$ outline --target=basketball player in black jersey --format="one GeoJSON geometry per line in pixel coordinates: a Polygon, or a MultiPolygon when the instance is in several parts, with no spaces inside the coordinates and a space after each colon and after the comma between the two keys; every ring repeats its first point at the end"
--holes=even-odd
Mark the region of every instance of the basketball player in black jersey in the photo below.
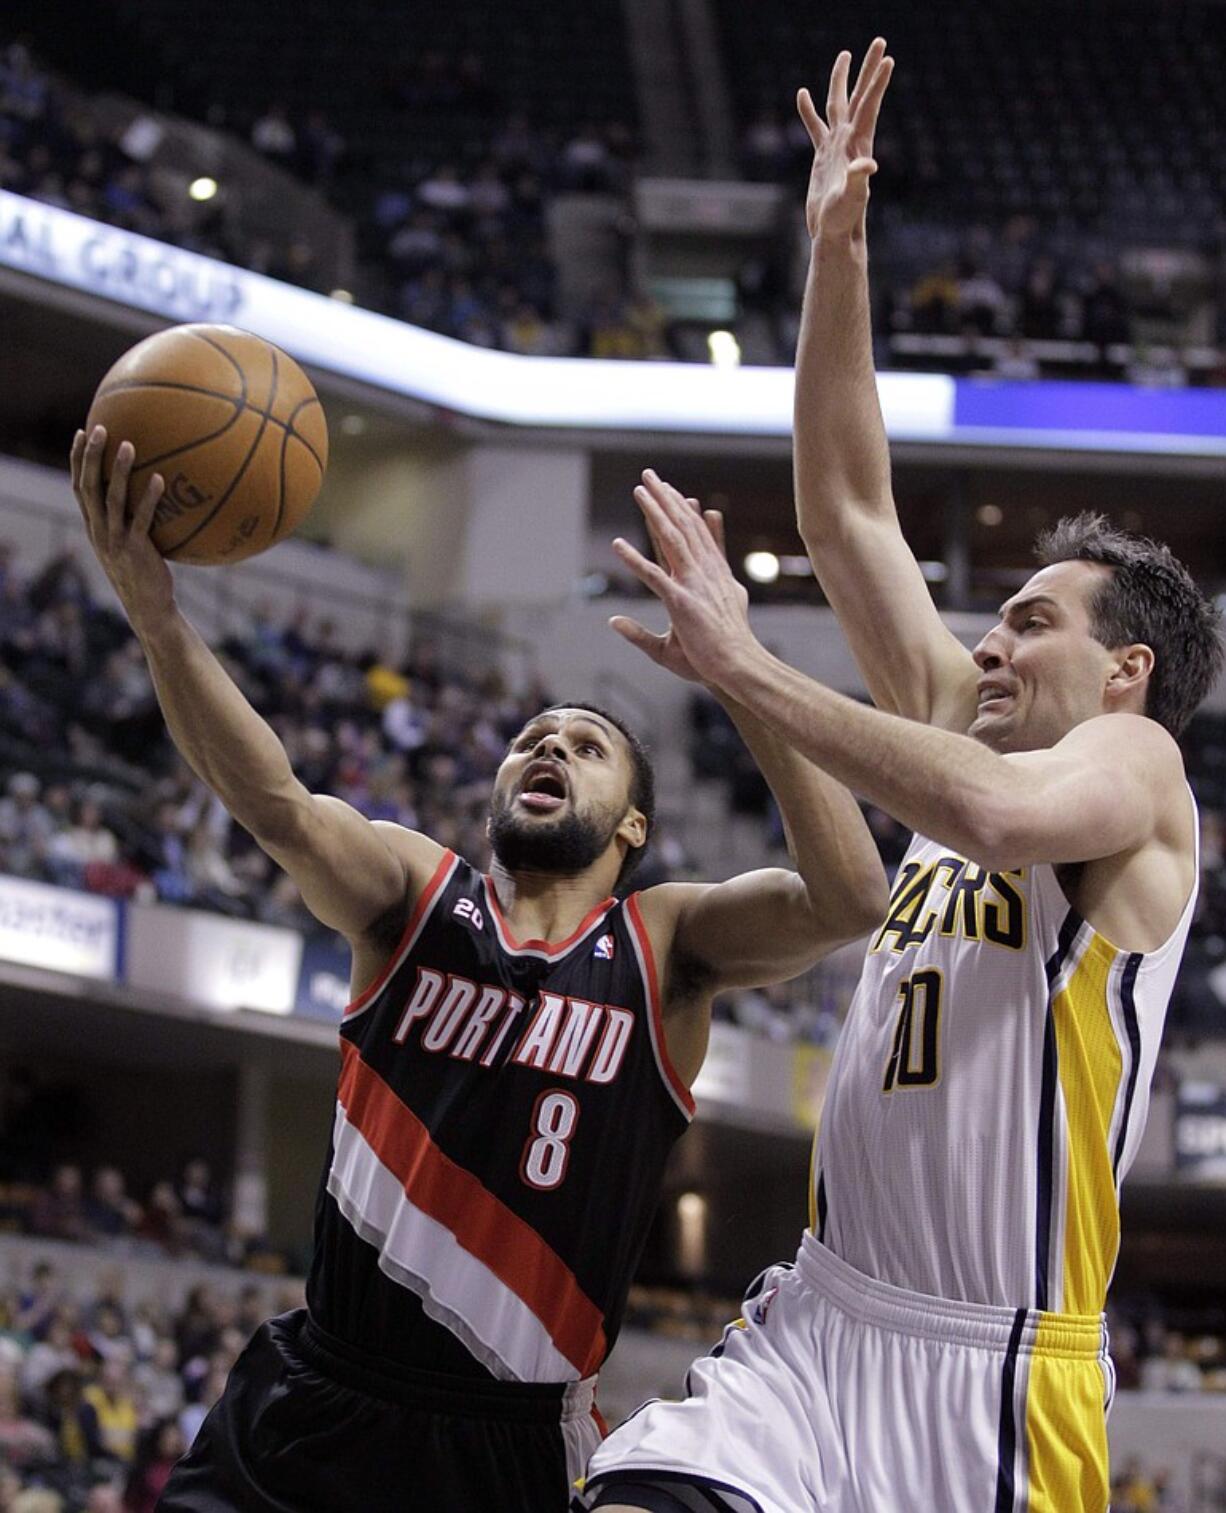
{"type": "MultiPolygon", "coordinates": [[[[319,1197],[307,1309],[272,1320],[257,1332],[159,1505],[169,1513],[262,1510],[446,1513],[560,1513],[600,1433],[593,1378],[614,1341],[669,1151],[694,1112],[689,1089],[705,1054],[712,997],[722,989],[785,979],[873,925],[885,910],[885,876],[851,796],[732,708],[781,804],[798,872],[767,868],[717,885],[667,884],[617,898],[651,834],[652,769],[637,739],[613,717],[581,704],[543,710],[512,743],[495,779],[489,830],[496,861],[488,877],[426,836],[365,818],[337,798],[309,793],[296,778],[281,745],[177,608],[169,570],[147,537],[159,479],[128,514],[131,447],[122,446],[107,490],[99,479],[105,436],[100,430],[74,443],[71,475],[92,543],[142,644],[173,740],[193,769],[296,882],[313,914],[351,942],[353,999],[340,1030],[341,1068],[330,1150],[319,1197]]],[[[672,636],[652,640],[651,655],[680,676],[694,676],[672,636]]]]}

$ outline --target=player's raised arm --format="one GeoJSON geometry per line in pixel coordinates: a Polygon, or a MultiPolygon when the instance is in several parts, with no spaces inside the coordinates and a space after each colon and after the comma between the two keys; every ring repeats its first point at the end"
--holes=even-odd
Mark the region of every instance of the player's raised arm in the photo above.
{"type": "MultiPolygon", "coordinates": [[[[666,884],[652,889],[643,907],[660,920],[660,933],[670,940],[670,980],[683,990],[665,997],[670,1053],[684,1076],[696,1075],[705,1051],[709,1002],[720,990],[786,980],[807,969],[833,948],[868,932],[880,919],[888,902],[885,874],[872,837],[852,795],[779,738],[743,706],[715,690],[755,758],[778,803],[796,872],[781,868],[758,869],[718,884],[666,884]]],[[[661,636],[620,615],[611,623],[628,640],[678,677],[699,681],[672,628],[661,636]]],[[[723,550],[723,525],[718,511],[706,511],[702,516],[715,543],[723,550]]],[[[659,562],[668,563],[669,546],[658,537],[658,517],[647,518],[659,562]]],[[[650,474],[653,488],[666,489],[678,504],[697,512],[697,501],[683,501],[677,491],[650,474]]]]}
{"type": "Polygon", "coordinates": [[[892,493],[888,445],[878,397],[873,361],[867,258],[866,219],[870,179],[877,166],[872,155],[878,114],[894,64],[880,38],[868,50],[853,92],[847,94],[851,54],[840,53],[831,76],[824,121],[807,90],[799,92],[798,109],[814,145],[814,158],[806,204],[806,221],[812,245],[797,352],[794,430],[794,465],[798,523],[822,589],[837,614],[872,697],[882,709],[964,731],[973,717],[975,670],[969,654],[943,625],[915,560],[901,533],[892,493]]]}
{"type": "Polygon", "coordinates": [[[322,922],[356,942],[422,885],[443,852],[434,842],[396,826],[376,825],[339,799],[310,794],[293,772],[283,746],[270,726],[259,716],[176,605],[171,571],[150,540],[149,529],[164,482],[155,474],[138,501],[129,508],[128,483],[134,455],[128,443],[121,444],[106,492],[100,480],[106,433],[99,427],[88,437],[78,431],[71,454],[72,483],[94,549],[144,650],[160,705],[177,749],[233,816],[296,882],[310,911],[322,922]]]}

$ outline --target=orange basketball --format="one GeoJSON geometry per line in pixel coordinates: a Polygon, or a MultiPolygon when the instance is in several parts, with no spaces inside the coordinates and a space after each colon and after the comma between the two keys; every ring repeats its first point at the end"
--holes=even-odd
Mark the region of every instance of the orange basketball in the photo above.
{"type": "Polygon", "coordinates": [[[158,551],[171,560],[196,564],[233,563],[255,555],[292,533],[306,516],[320,489],[328,457],[327,427],[322,407],[309,380],[295,361],[260,337],[225,325],[193,324],[174,327],[149,337],[128,351],[103,378],[88,413],[87,431],[99,423],[108,430],[103,472],[108,478],[118,444],[127,439],[136,450],[129,498],[133,507],[150,476],[157,471],[165,480],[165,491],[157,507],[151,534],[158,551]]]}

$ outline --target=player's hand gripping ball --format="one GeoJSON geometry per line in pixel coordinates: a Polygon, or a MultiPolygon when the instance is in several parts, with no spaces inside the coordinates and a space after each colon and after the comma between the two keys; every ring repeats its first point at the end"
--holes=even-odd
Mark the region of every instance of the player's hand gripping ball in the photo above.
{"type": "Polygon", "coordinates": [[[166,489],[156,508],[150,537],[166,559],[196,564],[234,563],[255,555],[292,533],[306,516],[321,486],[328,458],[327,427],[322,407],[309,379],[295,361],[263,339],[230,326],[195,324],[174,327],[150,337],[129,350],[103,378],[88,413],[86,433],[100,423],[108,434],[102,475],[109,477],[117,447],[126,439],[136,448],[129,495],[136,500],[154,471],[163,475],[166,489]]]}

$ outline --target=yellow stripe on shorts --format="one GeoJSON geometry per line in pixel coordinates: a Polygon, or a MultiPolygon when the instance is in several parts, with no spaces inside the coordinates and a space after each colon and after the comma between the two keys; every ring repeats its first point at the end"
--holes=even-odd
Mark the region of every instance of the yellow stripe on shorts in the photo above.
{"type": "Polygon", "coordinates": [[[1100,1361],[1079,1350],[1060,1349],[1059,1336],[1069,1323],[1057,1315],[1040,1315],[1028,1377],[1025,1414],[1028,1472],[1025,1495],[1017,1501],[1017,1513],[1105,1513],[1109,1500],[1109,1465],[1105,1407],[1105,1379],[1100,1361]]]}

